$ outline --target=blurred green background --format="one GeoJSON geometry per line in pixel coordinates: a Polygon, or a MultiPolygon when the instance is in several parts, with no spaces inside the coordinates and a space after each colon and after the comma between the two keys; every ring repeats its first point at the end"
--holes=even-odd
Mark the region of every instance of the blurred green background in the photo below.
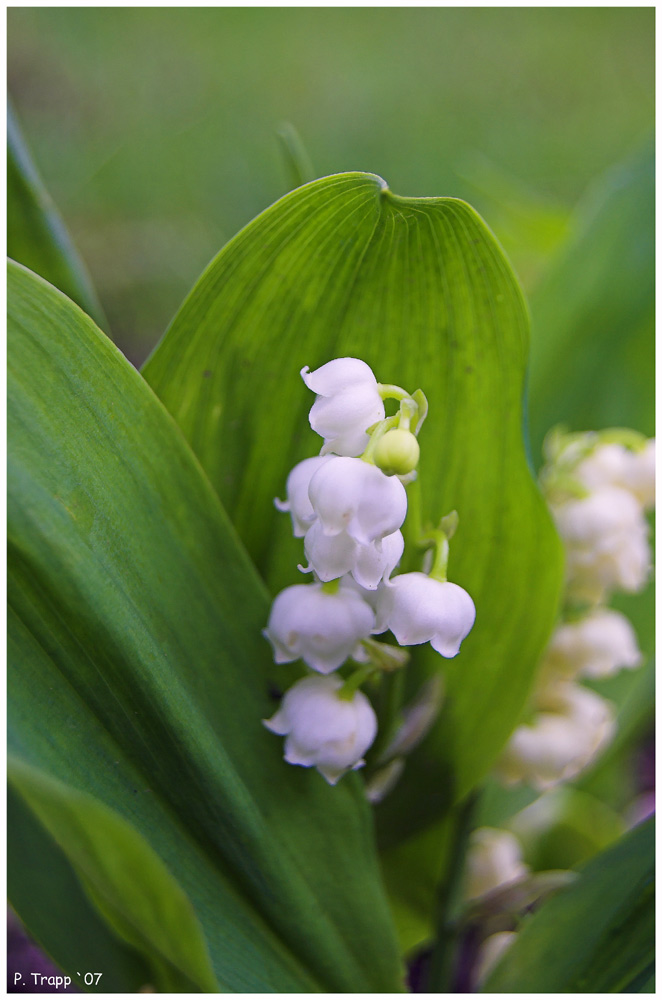
{"type": "Polygon", "coordinates": [[[566,232],[570,212],[593,179],[636,147],[652,128],[654,105],[654,9],[650,8],[42,8],[9,8],[8,87],[38,167],[90,269],[117,342],[136,363],[145,356],[210,258],[238,229],[288,189],[287,173],[274,133],[283,120],[291,122],[303,137],[317,175],[356,169],[378,172],[399,195],[454,195],[467,199],[481,212],[507,248],[526,290],[531,292],[566,232]]]}

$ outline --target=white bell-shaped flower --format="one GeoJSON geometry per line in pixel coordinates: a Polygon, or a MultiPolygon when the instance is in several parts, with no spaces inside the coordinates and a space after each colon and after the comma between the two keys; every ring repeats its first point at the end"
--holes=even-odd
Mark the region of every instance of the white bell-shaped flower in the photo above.
{"type": "Polygon", "coordinates": [[[367,446],[369,439],[367,428],[385,418],[385,410],[376,379],[370,367],[363,361],[353,358],[339,358],[331,361],[310,373],[307,366],[300,371],[304,382],[318,396],[311,409],[309,418],[312,429],[325,439],[322,451],[323,455],[330,453],[345,456],[360,456],[367,446]]]}
{"type": "Polygon", "coordinates": [[[476,614],[473,601],[468,593],[456,584],[438,581],[419,571],[396,576],[381,589],[378,617],[393,633],[400,645],[415,645],[429,641],[434,649],[448,659],[459,653],[461,643],[473,626],[476,614]]]}
{"type": "Polygon", "coordinates": [[[615,730],[614,714],[611,704],[592,691],[572,683],[562,683],[546,695],[547,702],[531,724],[519,726],[512,735],[499,762],[498,771],[507,785],[523,781],[542,791],[564,781],[571,780],[593,761],[611,739],[615,730]]]}
{"type": "Polygon", "coordinates": [[[624,615],[613,609],[597,608],[578,621],[563,624],[555,630],[544,658],[546,673],[559,675],[569,679],[580,677],[600,678],[610,676],[622,668],[635,668],[641,664],[642,656],[633,627],[624,615]]]}
{"type": "Polygon", "coordinates": [[[321,524],[323,532],[328,536],[336,536],[345,533],[352,539],[362,545],[367,545],[399,530],[405,518],[407,509],[406,489],[396,477],[388,477],[375,466],[356,458],[334,456],[315,472],[310,481],[308,492],[311,505],[321,524]]]}
{"type": "Polygon", "coordinates": [[[404,539],[400,530],[366,545],[359,544],[346,533],[330,536],[325,534],[322,523],[318,520],[309,528],[304,541],[304,550],[309,563],[308,570],[313,570],[322,581],[329,581],[350,573],[361,586],[369,590],[375,590],[381,582],[393,572],[402,555],[404,548],[404,539]]]}
{"type": "Polygon", "coordinates": [[[267,627],[263,634],[273,645],[275,663],[289,662],[301,658],[314,670],[326,674],[338,668],[352,653],[357,644],[372,633],[375,623],[375,613],[355,589],[340,586],[335,593],[328,592],[320,582],[290,586],[277,595],[273,603],[267,627]]]}
{"type": "Polygon", "coordinates": [[[476,899],[486,895],[498,888],[516,881],[528,874],[529,868],[523,861],[520,842],[511,832],[501,829],[482,827],[472,832],[466,857],[465,898],[476,899]]]}
{"type": "Polygon", "coordinates": [[[377,722],[374,710],[366,696],[357,690],[350,699],[340,697],[338,693],[343,684],[343,679],[335,675],[327,677],[312,676],[302,679],[286,692],[279,709],[271,719],[264,721],[265,726],[276,734],[286,736],[284,758],[289,763],[306,767],[315,766],[330,784],[334,785],[345,772],[359,768],[364,764],[363,755],[373,742],[377,731],[377,722]]]}
{"type": "Polygon", "coordinates": [[[294,537],[303,537],[316,517],[309,498],[308,489],[311,478],[318,469],[330,460],[331,456],[316,456],[302,460],[291,470],[286,483],[287,500],[283,501],[276,498],[274,502],[278,510],[290,513],[292,520],[294,537]]]}
{"type": "Polygon", "coordinates": [[[388,585],[386,582],[380,583],[376,589],[369,589],[361,586],[351,574],[342,579],[342,587],[348,589],[354,589],[361,597],[372,609],[375,615],[375,624],[373,630],[374,635],[380,634],[388,630],[389,627],[386,615],[385,604],[383,597],[384,592],[388,585]]]}
{"type": "Polygon", "coordinates": [[[636,451],[617,443],[611,442],[599,445],[584,459],[578,463],[573,475],[588,489],[594,491],[613,486],[629,491],[646,510],[654,506],[655,492],[655,440],[648,441],[642,450],[636,451]]]}
{"type": "Polygon", "coordinates": [[[566,572],[569,590],[572,596],[594,601],[602,599],[607,591],[618,589],[628,592],[637,592],[643,588],[648,578],[650,566],[650,552],[648,544],[648,527],[640,504],[630,492],[618,487],[604,487],[584,498],[565,502],[551,509],[566,550],[566,572]]]}

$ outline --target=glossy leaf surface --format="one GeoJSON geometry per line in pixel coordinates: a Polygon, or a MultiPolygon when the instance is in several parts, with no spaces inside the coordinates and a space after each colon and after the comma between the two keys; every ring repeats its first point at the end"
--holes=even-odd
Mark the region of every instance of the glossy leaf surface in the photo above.
{"type": "Polygon", "coordinates": [[[322,991],[398,991],[401,979],[396,944],[377,870],[369,813],[355,775],[332,790],[317,773],[283,765],[279,742],[259,721],[274,710],[267,679],[271,653],[260,633],[268,613],[268,598],[213,492],[174,423],[134,369],[71,301],[25,269],[12,264],[9,271],[10,395],[10,750],[23,762],[113,810],[144,838],[190,901],[199,919],[220,988],[242,992],[322,991]]]}
{"type": "Polygon", "coordinates": [[[451,546],[450,578],[470,591],[477,608],[477,623],[456,660],[448,661],[420,649],[410,678],[414,690],[426,673],[444,671],[448,692],[440,721],[387,805],[386,835],[396,838],[444,811],[485,773],[511,730],[526,698],[537,656],[551,629],[561,574],[558,542],[526,463],[522,430],[522,394],[527,357],[528,321],[519,287],[494,237],[472,209],[457,199],[407,199],[394,196],[378,176],[356,173],[323,178],[293,192],[268,209],[224,248],[196,285],[145,368],[144,375],[176,419],[210,477],[248,549],[273,591],[295,579],[302,546],[292,541],[289,520],[273,509],[273,496],[282,495],[288,470],[295,462],[320,450],[320,440],[308,429],[307,412],[313,400],[297,375],[302,366],[316,367],[336,356],[357,356],[369,363],[382,381],[425,390],[431,409],[421,435],[420,481],[424,519],[434,521],[456,508],[461,524],[451,546]]]}

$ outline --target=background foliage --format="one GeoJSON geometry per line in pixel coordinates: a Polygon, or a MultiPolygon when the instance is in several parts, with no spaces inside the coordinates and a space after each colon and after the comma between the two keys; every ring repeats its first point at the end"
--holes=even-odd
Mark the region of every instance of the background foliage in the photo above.
{"type": "Polygon", "coordinates": [[[528,292],[565,231],[569,213],[591,180],[626,154],[651,125],[653,113],[653,9],[643,8],[337,8],[224,8],[151,10],[140,8],[11,8],[8,12],[10,90],[47,187],[59,207],[88,266],[119,344],[139,361],[161,333],[207,262],[232,235],[287,189],[274,132],[283,119],[291,121],[303,137],[318,176],[348,170],[365,170],[382,175],[395,193],[409,196],[450,195],[466,198],[487,219],[505,245],[528,292]]]}
{"type": "MultiPolygon", "coordinates": [[[[354,168],[379,172],[398,195],[459,194],[480,209],[510,252],[531,302],[533,347],[529,381],[531,462],[538,465],[543,434],[558,419],[577,429],[623,423],[652,434],[652,151],[646,139],[652,112],[652,10],[648,9],[142,9],[41,9],[10,10],[10,86],[45,185],[26,166],[20,139],[11,142],[10,181],[19,210],[9,249],[33,269],[64,268],[48,276],[88,310],[136,364],[145,357],[210,258],[233,233],[292,185],[273,136],[282,118],[293,121],[305,138],[317,176],[354,168]],[[100,294],[101,308],[47,193],[53,194],[100,294]],[[26,220],[39,243],[21,243],[26,220]]],[[[212,950],[212,964],[221,984],[241,989],[243,973],[289,977],[294,990],[318,982],[358,989],[354,955],[390,938],[355,777],[333,795],[306,773],[312,799],[297,800],[294,775],[284,807],[251,757],[255,735],[241,753],[241,720],[221,696],[212,714],[226,719],[230,760],[219,766],[213,744],[196,746],[208,708],[186,650],[202,634],[209,640],[206,670],[213,689],[214,625],[196,625],[206,601],[178,633],[172,662],[157,651],[159,627],[150,638],[159,667],[189,689],[196,739],[173,753],[164,736],[159,774],[182,769],[223,806],[215,820],[205,807],[171,829],[165,817],[177,794],[164,779],[144,816],[121,790],[96,786],[96,773],[69,767],[99,742],[121,758],[132,700],[144,701],[145,717],[156,733],[173,709],[166,686],[147,709],[149,679],[131,669],[133,636],[118,624],[112,651],[100,651],[77,600],[63,612],[83,653],[61,660],[50,640],[54,608],[70,600],[55,571],[61,560],[83,591],[102,563],[124,558],[88,522],[89,493],[120,524],[127,503],[144,512],[131,480],[108,496],[86,441],[100,437],[144,464],[145,452],[171,456],[143,485],[167,520],[145,530],[187,540],[183,550],[151,544],[176,587],[168,597],[175,609],[186,588],[191,539],[213,538],[198,554],[208,592],[216,587],[210,552],[230,552],[253,616],[263,622],[267,599],[179,433],[144,384],[69,303],[18,269],[13,323],[27,338],[17,368],[19,498],[14,528],[19,612],[12,641],[42,682],[23,686],[13,745],[25,761],[13,769],[12,851],[21,871],[11,891],[23,915],[67,965],[72,943],[57,930],[64,916],[85,931],[87,947],[117,970],[115,987],[132,989],[150,978],[163,988],[206,989],[213,982],[194,915],[187,929],[196,963],[171,948],[167,928],[143,914],[139,936],[127,923],[142,899],[121,888],[127,859],[175,907],[185,886],[212,950]],[[356,928],[334,932],[312,918],[309,940],[297,955],[300,907],[311,885],[342,928],[344,893],[310,877],[353,815],[353,847],[336,858],[352,883],[365,872],[356,928]],[[234,766],[288,841],[299,836],[301,846],[261,859],[248,799],[217,844],[224,863],[215,873],[214,842],[235,789],[234,766]],[[48,453],[71,477],[76,434],[86,483],[66,508],[32,474],[48,453]],[[69,699],[81,716],[54,749],[27,720],[46,689],[49,710],[69,699]],[[259,962],[233,962],[218,939],[219,918],[239,933],[260,926],[259,962]],[[94,705],[93,669],[111,670],[115,702],[84,710],[65,680],[71,667],[94,705]],[[38,344],[46,328],[58,371],[43,384],[54,405],[40,432],[21,437],[40,411],[38,387],[46,376],[38,344]],[[25,844],[41,858],[39,869],[60,902],[47,917],[35,901],[37,879],[25,844]],[[203,512],[192,536],[181,518],[180,471],[203,512]],[[292,895],[294,921],[262,895],[262,876],[292,895]],[[221,909],[207,908],[204,883],[220,878],[226,898],[221,909]],[[59,403],[75,385],[79,405],[91,384],[99,392],[84,411],[59,403]],[[108,860],[102,831],[110,824],[122,849],[108,860]],[[33,515],[53,527],[54,546],[42,546],[33,515]],[[328,840],[315,844],[316,812],[331,823],[328,840]],[[361,938],[370,911],[383,921],[380,932],[361,938]],[[131,413],[144,410],[146,432],[136,435],[131,413]],[[148,809],[163,810],[157,837],[148,809]],[[170,851],[170,874],[158,865],[170,851]],[[63,511],[85,517],[71,525],[63,511]]],[[[258,220],[203,275],[144,374],[186,435],[268,583],[276,587],[274,563],[250,525],[256,514],[234,504],[204,425],[224,399],[255,326],[252,307],[265,308],[274,345],[287,327],[287,293],[265,253],[256,299],[242,298],[242,255],[273,217],[286,233],[289,208],[258,220]],[[200,392],[194,371],[199,353],[216,352],[216,338],[226,344],[221,374],[200,392]],[[199,336],[192,369],[177,370],[194,333],[199,336]],[[230,321],[223,307],[234,295],[240,322],[230,321]],[[187,392],[199,408],[187,413],[187,392]]],[[[434,769],[450,748],[475,778],[510,726],[525,691],[515,691],[502,732],[488,733],[461,682],[464,665],[480,686],[480,661],[471,642],[449,673],[451,722],[408,762],[408,779],[377,812],[383,871],[403,948],[433,937],[440,899],[464,820],[458,812],[437,819],[450,800],[444,777],[434,769]]],[[[631,754],[651,723],[652,661],[599,687],[620,706],[620,736],[604,759],[559,801],[555,826],[525,848],[534,867],[579,866],[618,837],[636,787],[631,754]]],[[[400,277],[434,226],[448,256],[463,270],[482,329],[510,327],[512,355],[482,366],[480,402],[494,397],[495,378],[519,399],[521,304],[485,230],[470,212],[456,217],[463,234],[456,247],[450,200],[419,203],[389,195],[376,213],[394,241],[386,257],[400,277]]],[[[628,946],[641,971],[633,990],[649,988],[648,868],[642,860],[641,891],[613,902],[613,920],[591,885],[639,855],[639,845],[601,856],[556,908],[545,906],[500,973],[503,991],[525,989],[532,965],[543,978],[555,962],[539,948],[586,912],[605,914],[605,936],[582,953],[572,987],[587,989],[620,921],[636,916],[628,946]]],[[[371,248],[354,312],[319,295],[319,343],[312,329],[302,364],[326,361],[324,336],[338,325],[338,344],[376,364],[361,318],[361,301],[381,300],[384,263],[371,248]]],[[[422,318],[444,315],[435,285],[419,268],[419,290],[400,284],[384,312],[393,361],[408,366],[401,337],[422,318]]],[[[464,484],[452,426],[426,428],[454,457],[441,490],[476,492],[476,524],[500,446],[489,451],[489,413],[479,407],[485,454],[464,484]]],[[[531,798],[488,788],[474,821],[503,825],[531,798]]],[[[647,654],[652,653],[652,592],[622,601],[647,654]]],[[[508,462],[527,490],[516,403],[510,403],[508,462]]],[[[262,642],[227,664],[228,676],[266,667],[268,651],[262,642]]],[[[278,492],[279,466],[265,454],[256,505],[278,492]]],[[[538,594],[554,590],[553,545],[533,501],[528,528],[542,530],[551,556],[538,594]]],[[[493,551],[521,568],[529,556],[500,528],[493,551]]],[[[473,315],[457,294],[458,340],[474,346],[473,315]]],[[[470,547],[458,534],[455,568],[467,582],[475,571],[470,547]]],[[[367,217],[377,207],[367,179],[342,183],[353,198],[363,184],[367,217]]],[[[387,949],[377,973],[383,983],[398,983],[397,963],[387,949]]],[[[481,622],[486,642],[503,612],[497,599],[481,622]]],[[[257,360],[261,379],[275,379],[276,349],[257,360]]],[[[458,366],[451,383],[462,399],[472,383],[458,366]]],[[[268,691],[256,691],[251,718],[268,710],[268,691]]],[[[604,973],[608,990],[628,971],[615,967],[604,973]]],[[[501,677],[507,645],[505,639],[491,668],[501,677]]],[[[408,376],[423,384],[419,357],[408,376]]],[[[341,226],[330,214],[330,232],[337,239],[341,226]]],[[[321,276],[312,260],[308,288],[321,276]]],[[[257,250],[245,266],[257,276],[257,250]]],[[[293,461],[303,444],[290,436],[293,461]]],[[[162,615],[158,595],[149,613],[162,615]]],[[[523,685],[531,671],[521,658],[523,685]]]]}

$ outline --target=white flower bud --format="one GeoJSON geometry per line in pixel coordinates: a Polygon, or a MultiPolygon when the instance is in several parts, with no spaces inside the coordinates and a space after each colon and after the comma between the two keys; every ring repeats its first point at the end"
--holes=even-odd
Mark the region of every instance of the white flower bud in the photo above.
{"type": "Polygon", "coordinates": [[[312,476],[309,486],[309,497],[314,511],[321,523],[324,533],[330,537],[345,532],[356,542],[366,545],[398,530],[405,519],[407,508],[406,488],[394,477],[388,477],[374,466],[357,458],[334,456],[312,476]]]}
{"type": "Polygon", "coordinates": [[[318,395],[310,411],[310,424],[313,430],[325,439],[321,454],[333,453],[344,456],[360,456],[368,445],[367,428],[385,418],[385,411],[375,376],[369,366],[361,360],[352,358],[337,358],[310,373],[307,366],[300,372],[306,385],[318,395]]]}
{"type": "Polygon", "coordinates": [[[274,502],[278,510],[291,513],[294,537],[303,537],[316,517],[309,499],[308,490],[310,480],[315,472],[323,465],[330,460],[330,456],[315,456],[299,462],[291,471],[288,477],[286,487],[287,498],[284,502],[276,498],[274,502]]]}
{"type": "Polygon", "coordinates": [[[626,490],[616,487],[605,487],[583,499],[567,501],[551,509],[566,549],[566,572],[569,590],[572,596],[594,601],[602,599],[607,591],[614,589],[636,592],[643,588],[647,580],[650,567],[650,553],[647,539],[648,527],[639,502],[626,490]]]}
{"type": "Polygon", "coordinates": [[[654,506],[655,490],[655,440],[648,441],[642,450],[636,451],[614,442],[598,445],[591,454],[578,463],[574,475],[588,490],[595,491],[612,485],[629,491],[646,510],[654,506]]]}
{"type": "Polygon", "coordinates": [[[517,931],[501,931],[487,937],[480,946],[474,967],[475,983],[476,987],[480,988],[490,974],[496,967],[504,954],[514,943],[517,937],[517,931]]]}
{"type": "Polygon", "coordinates": [[[449,658],[458,654],[461,643],[473,626],[475,619],[475,606],[469,594],[456,584],[438,581],[418,571],[397,576],[381,589],[378,617],[393,633],[400,645],[413,645],[430,641],[433,648],[443,656],[449,658]]]}
{"type": "Polygon", "coordinates": [[[414,434],[410,431],[399,428],[395,428],[386,432],[379,440],[374,451],[373,458],[375,465],[387,475],[407,476],[417,467],[420,456],[420,447],[414,434]]]}
{"type": "Polygon", "coordinates": [[[270,720],[263,720],[266,727],[276,734],[286,736],[284,758],[289,763],[307,767],[315,766],[330,784],[335,784],[346,771],[358,769],[364,764],[363,755],[373,742],[377,731],[376,717],[368,698],[361,692],[356,690],[351,699],[340,698],[337,693],[343,685],[343,679],[335,675],[328,677],[313,676],[302,679],[286,692],[279,709],[270,720]]]}
{"type": "Polygon", "coordinates": [[[473,831],[470,838],[466,861],[465,898],[469,900],[479,898],[502,886],[508,885],[528,874],[528,866],[523,862],[521,846],[517,838],[507,830],[483,827],[473,831]]]}
{"type": "Polygon", "coordinates": [[[498,771],[506,783],[511,784],[524,781],[541,791],[573,778],[590,764],[612,738],[615,730],[614,716],[611,704],[592,691],[571,683],[564,683],[547,691],[544,711],[537,715],[532,724],[519,726],[512,735],[499,762],[498,771]]]}
{"type": "Polygon", "coordinates": [[[369,590],[375,590],[384,578],[389,576],[401,558],[404,548],[404,538],[399,530],[367,545],[362,545],[355,541],[346,533],[330,536],[325,534],[321,521],[316,521],[307,532],[304,541],[304,550],[309,563],[308,570],[313,569],[321,581],[330,581],[346,574],[350,573],[361,586],[369,590]]]}
{"type": "Polygon", "coordinates": [[[341,587],[334,593],[327,592],[321,583],[289,586],[275,597],[264,636],[273,644],[275,663],[289,662],[301,657],[312,669],[322,673],[328,673],[338,668],[351,654],[358,642],[371,634],[375,625],[375,616],[373,611],[354,589],[341,587]]]}
{"type": "Polygon", "coordinates": [[[568,679],[579,677],[601,678],[614,674],[621,668],[635,668],[641,664],[642,657],[632,625],[624,615],[612,609],[598,608],[576,622],[564,623],[555,630],[545,656],[545,666],[549,673],[556,673],[568,679]]]}

